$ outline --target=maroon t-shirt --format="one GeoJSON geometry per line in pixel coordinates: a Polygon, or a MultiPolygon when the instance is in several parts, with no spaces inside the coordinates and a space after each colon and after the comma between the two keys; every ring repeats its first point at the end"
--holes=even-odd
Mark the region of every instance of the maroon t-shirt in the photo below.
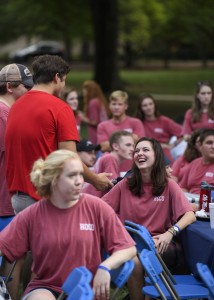
{"type": "Polygon", "coordinates": [[[40,287],[46,287],[54,290],[60,292],[62,284],[73,268],[84,265],[94,274],[102,260],[101,253],[101,249],[105,249],[107,253],[111,254],[117,251],[131,247],[135,244],[110,206],[100,199],[87,194],[82,194],[79,201],[73,207],[66,209],[60,209],[52,205],[50,201],[46,200],[42,200],[32,205],[16,215],[14,219],[0,234],[0,248],[6,257],[10,262],[16,260],[24,255],[29,250],[31,250],[33,259],[32,271],[36,274],[35,278],[31,280],[25,292],[26,293],[35,288],[40,287]]]}

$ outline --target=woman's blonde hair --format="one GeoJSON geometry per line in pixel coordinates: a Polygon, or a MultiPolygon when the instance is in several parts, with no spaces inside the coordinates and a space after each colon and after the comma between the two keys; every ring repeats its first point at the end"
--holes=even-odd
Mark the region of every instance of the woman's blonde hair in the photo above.
{"type": "Polygon", "coordinates": [[[62,172],[65,162],[70,159],[76,159],[80,160],[80,159],[77,153],[67,150],[56,150],[47,156],[46,159],[41,159],[41,158],[34,162],[34,163],[30,176],[31,181],[36,188],[38,195],[42,197],[48,197],[52,194],[52,189],[56,182],[62,172]]]}

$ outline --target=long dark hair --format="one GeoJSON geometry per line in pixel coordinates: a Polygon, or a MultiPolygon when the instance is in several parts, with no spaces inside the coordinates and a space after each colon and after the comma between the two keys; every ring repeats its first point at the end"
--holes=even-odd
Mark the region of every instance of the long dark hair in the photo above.
{"type": "Polygon", "coordinates": [[[185,150],[183,155],[184,157],[187,162],[190,162],[197,158],[201,156],[201,154],[197,148],[196,146],[196,142],[198,138],[204,130],[203,128],[195,130],[192,134],[188,142],[186,150],[185,150]]]}
{"type": "MultiPolygon", "coordinates": [[[[160,144],[157,140],[151,138],[143,137],[137,141],[136,145],[135,146],[135,150],[138,143],[139,143],[143,141],[147,141],[151,143],[153,149],[155,154],[155,161],[152,169],[151,176],[151,180],[153,187],[152,192],[154,196],[158,196],[161,195],[168,181],[167,178],[167,174],[165,165],[164,154],[163,150],[160,144]]],[[[130,191],[136,196],[141,196],[144,194],[143,187],[143,181],[140,170],[139,170],[134,161],[132,168],[132,174],[127,180],[130,191]]]]}
{"type": "Polygon", "coordinates": [[[151,99],[153,101],[155,108],[154,114],[156,118],[157,117],[161,115],[160,114],[158,110],[157,103],[154,98],[151,94],[142,94],[141,96],[140,94],[140,99],[138,103],[137,108],[136,117],[142,121],[146,120],[145,119],[145,115],[141,108],[143,100],[147,98],[151,99]]]}
{"type": "Polygon", "coordinates": [[[208,116],[212,119],[214,119],[214,94],[213,87],[211,83],[212,82],[206,81],[199,81],[196,86],[195,96],[194,100],[192,104],[192,119],[193,123],[197,122],[200,120],[201,114],[201,103],[198,97],[198,94],[203,86],[209,86],[212,92],[212,98],[208,108],[208,116]]]}

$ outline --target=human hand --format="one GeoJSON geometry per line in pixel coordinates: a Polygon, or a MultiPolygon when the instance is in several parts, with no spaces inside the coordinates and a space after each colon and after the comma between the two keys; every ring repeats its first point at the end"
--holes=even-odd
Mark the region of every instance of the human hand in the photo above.
{"type": "Polygon", "coordinates": [[[78,111],[78,115],[81,120],[82,121],[86,123],[88,123],[89,120],[88,117],[85,115],[86,114],[81,111],[78,111]]]}
{"type": "Polygon", "coordinates": [[[107,177],[111,177],[112,175],[112,173],[100,173],[98,174],[97,175],[97,179],[95,183],[94,184],[94,185],[97,190],[102,190],[100,191],[109,189],[114,186],[113,185],[112,181],[107,177]]]}
{"type": "Polygon", "coordinates": [[[105,270],[101,269],[97,269],[93,282],[93,289],[95,293],[95,300],[108,300],[110,297],[110,280],[111,278],[109,272],[108,272],[105,270]]]}
{"type": "Polygon", "coordinates": [[[170,232],[166,231],[165,233],[159,235],[153,236],[153,238],[156,248],[158,252],[158,253],[162,254],[167,250],[169,245],[171,241],[173,236],[172,235],[170,232]]]}

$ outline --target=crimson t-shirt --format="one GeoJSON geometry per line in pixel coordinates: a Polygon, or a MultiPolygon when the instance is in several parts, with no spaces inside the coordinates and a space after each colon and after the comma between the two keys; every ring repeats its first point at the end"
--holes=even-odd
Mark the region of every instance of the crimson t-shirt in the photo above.
{"type": "Polygon", "coordinates": [[[8,117],[5,140],[6,158],[6,173],[9,190],[12,193],[19,191],[23,192],[38,200],[39,198],[35,191],[35,189],[30,181],[30,174],[33,164],[37,159],[42,158],[44,159],[50,153],[58,149],[58,143],[65,141],[79,141],[75,118],[73,112],[68,105],[58,98],[50,94],[41,91],[31,90],[19,98],[14,104],[11,109],[8,117]]]}
{"type": "Polygon", "coordinates": [[[61,287],[70,272],[75,268],[84,265],[94,274],[102,260],[101,253],[101,248],[111,255],[114,252],[134,246],[135,244],[116,215],[112,208],[99,198],[86,194],[82,194],[79,201],[72,207],[65,209],[60,209],[56,207],[48,200],[42,200],[30,206],[15,216],[13,220],[0,234],[0,248],[3,253],[10,262],[22,257],[28,250],[31,250],[33,259],[32,271],[37,275],[31,280],[25,292],[26,294],[33,289],[40,287],[44,287],[52,289],[57,292],[61,292],[61,287]]]}

